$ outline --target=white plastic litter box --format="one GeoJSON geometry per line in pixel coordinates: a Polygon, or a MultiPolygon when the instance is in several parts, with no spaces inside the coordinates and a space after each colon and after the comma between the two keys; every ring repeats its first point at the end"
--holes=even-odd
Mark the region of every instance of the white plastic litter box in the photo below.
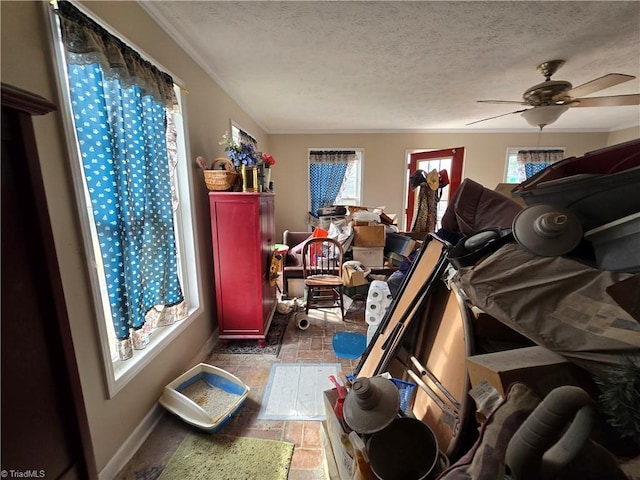
{"type": "Polygon", "coordinates": [[[159,401],[161,405],[184,421],[209,433],[213,433],[223,426],[238,410],[247,398],[250,388],[234,375],[222,369],[204,363],[200,363],[165,386],[159,401]]]}

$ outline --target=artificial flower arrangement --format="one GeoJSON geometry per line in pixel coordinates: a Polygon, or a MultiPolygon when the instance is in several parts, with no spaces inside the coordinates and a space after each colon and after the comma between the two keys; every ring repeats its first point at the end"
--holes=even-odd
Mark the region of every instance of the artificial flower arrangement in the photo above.
{"type": "Polygon", "coordinates": [[[275,165],[276,162],[273,156],[270,155],[262,152],[261,157],[262,163],[264,164],[265,168],[270,168],[275,165]]]}
{"type": "Polygon", "coordinates": [[[260,152],[256,152],[253,143],[236,143],[227,131],[219,143],[227,153],[227,157],[233,164],[236,170],[242,174],[242,191],[263,191],[267,192],[271,191],[270,173],[270,169],[276,162],[272,155],[260,152]]]}
{"type": "Polygon", "coordinates": [[[222,141],[218,143],[223,146],[225,151],[227,152],[227,156],[237,168],[243,165],[248,166],[256,166],[258,163],[258,156],[252,143],[236,143],[226,131],[223,136],[222,141]]]}

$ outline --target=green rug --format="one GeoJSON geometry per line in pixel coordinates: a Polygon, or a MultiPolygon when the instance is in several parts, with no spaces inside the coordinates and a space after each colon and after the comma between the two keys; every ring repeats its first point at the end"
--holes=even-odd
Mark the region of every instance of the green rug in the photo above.
{"type": "Polygon", "coordinates": [[[161,473],[159,479],[166,480],[182,479],[197,480],[287,480],[289,470],[295,444],[279,441],[215,434],[211,435],[199,432],[189,432],[161,473]]]}

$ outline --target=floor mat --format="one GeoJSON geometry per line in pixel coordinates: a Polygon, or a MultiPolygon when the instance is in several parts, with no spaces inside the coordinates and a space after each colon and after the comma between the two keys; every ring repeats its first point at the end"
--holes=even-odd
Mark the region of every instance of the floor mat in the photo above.
{"type": "Polygon", "coordinates": [[[271,369],[269,381],[263,398],[262,405],[258,418],[266,420],[325,420],[325,413],[323,391],[333,388],[333,384],[328,380],[330,375],[336,376],[341,368],[340,364],[274,364],[271,369]]]}
{"type": "Polygon", "coordinates": [[[160,480],[188,479],[193,480],[243,480],[250,479],[273,480],[287,480],[294,448],[294,444],[286,442],[245,437],[236,437],[228,435],[211,435],[199,432],[189,432],[159,476],[160,480]]]}
{"type": "Polygon", "coordinates": [[[282,339],[290,318],[291,314],[280,314],[276,312],[274,316],[266,338],[264,347],[260,347],[257,340],[228,340],[224,346],[220,340],[213,349],[213,353],[230,354],[247,354],[278,355],[282,344],[282,339]]]}

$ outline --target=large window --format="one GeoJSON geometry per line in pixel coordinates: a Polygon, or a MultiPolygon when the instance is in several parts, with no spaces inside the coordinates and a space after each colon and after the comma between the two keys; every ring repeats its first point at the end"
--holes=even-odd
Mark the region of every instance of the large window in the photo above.
{"type": "Polygon", "coordinates": [[[110,28],[68,2],[61,2],[52,10],[51,23],[57,46],[56,55],[61,96],[67,101],[60,107],[63,113],[86,246],[109,392],[112,396],[182,330],[199,304],[194,263],[195,257],[184,121],[181,114],[182,95],[171,76],[133,48],[110,28]]]}

